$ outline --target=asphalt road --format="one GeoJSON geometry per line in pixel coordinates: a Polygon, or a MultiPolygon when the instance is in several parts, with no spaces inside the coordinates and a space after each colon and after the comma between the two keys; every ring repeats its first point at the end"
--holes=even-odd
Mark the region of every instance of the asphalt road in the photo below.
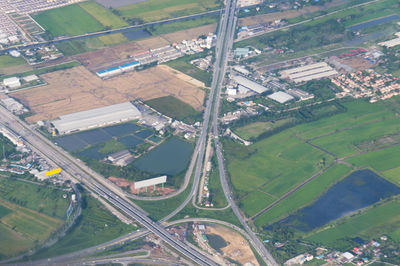
{"type": "Polygon", "coordinates": [[[224,158],[218,136],[219,134],[218,125],[219,107],[221,99],[221,91],[227,63],[229,54],[233,44],[234,39],[235,27],[237,19],[235,6],[236,4],[236,0],[228,2],[226,9],[228,12],[229,19],[227,31],[224,36],[226,38],[224,47],[225,51],[223,54],[224,59],[220,70],[220,77],[216,99],[216,105],[214,109],[212,124],[212,130],[215,137],[215,145],[221,183],[225,196],[233,211],[245,229],[252,241],[253,246],[266,264],[269,265],[278,265],[277,263],[271,254],[251,229],[245,220],[232,196],[228,181],[224,164],[224,158]]]}

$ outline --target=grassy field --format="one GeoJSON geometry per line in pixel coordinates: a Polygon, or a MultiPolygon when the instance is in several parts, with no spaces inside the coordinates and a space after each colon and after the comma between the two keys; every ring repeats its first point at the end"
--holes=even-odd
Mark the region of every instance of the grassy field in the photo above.
{"type": "Polygon", "coordinates": [[[13,76],[26,77],[24,76],[33,75],[31,74],[39,75],[47,73],[54,72],[60,70],[68,69],[77,66],[81,64],[77,61],[70,61],[72,62],[68,62],[60,64],[47,67],[40,68],[25,72],[21,73],[17,73],[12,75],[3,76],[0,78],[0,82],[1,81],[6,78],[13,76]]]}
{"type": "Polygon", "coordinates": [[[264,122],[256,122],[237,128],[234,130],[236,134],[247,140],[251,139],[252,138],[256,138],[262,134],[262,133],[267,132],[274,129],[275,128],[285,125],[287,123],[289,123],[295,119],[292,118],[286,118],[281,120],[264,122]]]}
{"type": "Polygon", "coordinates": [[[350,172],[351,168],[348,167],[342,164],[334,166],[304,186],[288,197],[272,208],[267,212],[261,215],[255,219],[255,225],[261,227],[272,223],[287,216],[298,209],[309,204],[313,201],[326,190],[331,186],[350,172]]]}
{"type": "MultiPolygon", "coordinates": [[[[383,172],[383,176],[388,180],[397,185],[400,186],[400,167],[397,167],[383,172]]],[[[396,156],[398,156],[397,154],[396,156]]]]}
{"type": "Polygon", "coordinates": [[[42,186],[8,178],[2,178],[0,181],[0,199],[17,204],[24,207],[44,214],[48,216],[55,217],[61,219],[65,219],[65,214],[69,204],[69,200],[62,197],[63,193],[69,195],[67,192],[50,187],[42,186]]]}
{"type": "Polygon", "coordinates": [[[325,166],[332,162],[333,158],[329,155],[296,138],[290,130],[286,130],[281,133],[255,143],[250,148],[240,147],[244,150],[242,154],[235,152],[235,146],[241,145],[230,141],[225,142],[224,148],[228,159],[228,170],[231,177],[232,184],[240,197],[254,190],[259,189],[280,198],[288,190],[314,174],[325,166]]]}
{"type": "Polygon", "coordinates": [[[3,68],[8,67],[21,65],[26,64],[26,61],[22,58],[21,57],[17,58],[7,55],[4,55],[0,56],[0,68],[3,68]]]}
{"type": "MultiPolygon", "coordinates": [[[[346,161],[359,168],[370,167],[392,182],[399,184],[400,161],[398,159],[400,151],[399,141],[400,125],[398,115],[400,108],[400,97],[372,104],[363,101],[352,101],[343,103],[347,111],[339,114],[312,122],[298,125],[256,142],[250,146],[246,147],[229,140],[224,140],[224,146],[227,162],[227,166],[235,192],[235,196],[246,214],[251,216],[269,205],[271,201],[267,196],[278,198],[297,184],[333,162],[333,157],[309,145],[308,141],[336,154],[340,157],[351,155],[346,161]],[[264,196],[262,192],[269,194],[264,196]]],[[[331,186],[350,172],[352,168],[343,164],[335,165],[274,207],[254,220],[256,226],[260,228],[287,216],[302,207],[308,205],[331,186]]],[[[256,122],[235,130],[243,136],[250,137],[255,136],[269,130],[270,125],[264,122],[256,122]]]]}
{"type": "Polygon", "coordinates": [[[190,123],[192,123],[200,119],[200,113],[195,110],[194,108],[172,96],[167,96],[163,97],[157,98],[144,102],[156,110],[165,115],[172,118],[190,123]]]}
{"type": "Polygon", "coordinates": [[[11,210],[5,207],[0,205],[0,219],[8,214],[12,212],[11,210]]]}
{"type": "Polygon", "coordinates": [[[274,202],[277,198],[276,197],[257,190],[252,192],[240,200],[240,206],[245,212],[248,217],[250,217],[254,215],[270,204],[274,202]]]}
{"type": "Polygon", "coordinates": [[[388,203],[375,207],[369,209],[359,215],[356,215],[331,226],[328,226],[320,231],[315,232],[308,236],[306,239],[320,244],[334,246],[338,245],[338,248],[348,248],[352,246],[340,246],[344,243],[340,240],[345,240],[357,236],[364,236],[368,238],[378,234],[389,233],[397,229],[400,222],[400,201],[393,201],[388,203]]]}
{"type": "Polygon", "coordinates": [[[33,256],[32,259],[45,258],[55,256],[72,252],[100,244],[108,241],[128,233],[136,229],[134,226],[124,224],[107,210],[95,199],[89,196],[85,195],[82,205],[82,213],[76,224],[69,231],[65,237],[60,240],[54,245],[47,249],[41,251],[33,256]]]}
{"type": "Polygon", "coordinates": [[[171,67],[192,77],[198,80],[203,82],[206,86],[210,86],[211,82],[212,74],[208,72],[198,68],[190,63],[190,61],[196,58],[198,58],[201,56],[195,55],[191,56],[186,56],[167,62],[166,64],[171,67]]]}
{"type": "Polygon", "coordinates": [[[64,223],[61,219],[51,217],[37,211],[23,207],[19,205],[0,199],[0,206],[2,210],[6,209],[9,210],[7,214],[3,212],[4,216],[0,217],[0,233],[1,237],[0,246],[0,258],[5,257],[13,256],[34,247],[39,244],[43,243],[54,232],[64,223]]]}
{"type": "Polygon", "coordinates": [[[385,171],[397,167],[400,163],[398,158],[400,153],[400,146],[395,146],[376,151],[371,152],[354,157],[345,160],[358,167],[365,167],[369,166],[373,168],[377,171],[385,171]]]}
{"type": "Polygon", "coordinates": [[[179,31],[196,27],[199,27],[204,25],[213,24],[218,22],[218,16],[214,15],[210,16],[206,16],[194,19],[188,20],[180,21],[164,24],[151,26],[147,29],[154,35],[166,34],[169,33],[179,31]]]}
{"type": "Polygon", "coordinates": [[[103,30],[104,26],[98,21],[90,15],[82,8],[78,5],[69,5],[64,7],[44,11],[33,16],[34,19],[53,36],[62,36],[67,35],[71,36],[83,34],[103,30]]]}
{"type": "Polygon", "coordinates": [[[120,16],[127,19],[138,18],[146,22],[154,21],[176,17],[199,13],[204,12],[210,10],[217,9],[220,5],[220,1],[216,0],[165,0],[161,2],[157,0],[147,0],[147,1],[130,5],[124,6],[116,9],[120,16]]]}
{"type": "Polygon", "coordinates": [[[119,28],[126,26],[128,26],[128,24],[123,20],[117,16],[108,9],[106,8],[94,1],[88,1],[79,4],[80,7],[93,17],[104,26],[112,28],[112,29],[119,28]]]}

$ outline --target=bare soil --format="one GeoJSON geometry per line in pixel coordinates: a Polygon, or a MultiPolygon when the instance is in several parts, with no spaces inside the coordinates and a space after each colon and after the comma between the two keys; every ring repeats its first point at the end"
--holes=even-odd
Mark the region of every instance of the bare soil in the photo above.
{"type": "Polygon", "coordinates": [[[52,120],[62,115],[101,107],[137,99],[147,100],[170,95],[175,97],[190,105],[197,110],[202,111],[205,93],[199,86],[195,86],[192,82],[185,81],[180,78],[180,73],[166,70],[162,67],[158,66],[138,72],[130,72],[104,81],[81,65],[70,69],[44,74],[41,77],[48,85],[11,93],[10,96],[17,98],[35,114],[26,118],[26,122],[34,123],[40,120],[52,120]]]}
{"type": "Polygon", "coordinates": [[[254,265],[259,265],[259,264],[256,258],[247,241],[243,236],[238,233],[223,226],[215,225],[211,226],[207,226],[207,229],[211,235],[212,234],[218,235],[223,238],[227,242],[227,246],[221,249],[225,256],[237,261],[242,265],[245,265],[248,261],[254,265]]]}

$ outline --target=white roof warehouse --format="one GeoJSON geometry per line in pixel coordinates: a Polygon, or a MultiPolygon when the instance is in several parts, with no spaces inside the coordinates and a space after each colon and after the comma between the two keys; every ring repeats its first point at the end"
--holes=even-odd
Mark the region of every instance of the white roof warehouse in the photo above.
{"type": "Polygon", "coordinates": [[[270,89],[263,86],[255,82],[241,76],[235,76],[232,78],[236,81],[235,82],[255,92],[260,94],[270,90],[270,89]]]}
{"type": "Polygon", "coordinates": [[[57,119],[51,121],[60,134],[65,134],[73,132],[107,125],[126,121],[131,120],[137,119],[141,117],[141,113],[134,105],[129,102],[118,104],[74,113],[61,116],[57,119]]]}

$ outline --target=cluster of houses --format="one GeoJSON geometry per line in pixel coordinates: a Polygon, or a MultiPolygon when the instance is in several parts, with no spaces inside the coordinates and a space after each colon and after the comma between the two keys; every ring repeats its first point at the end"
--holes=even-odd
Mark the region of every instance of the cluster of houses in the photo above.
{"type": "Polygon", "coordinates": [[[343,74],[331,79],[332,82],[343,90],[339,96],[351,96],[357,98],[366,97],[370,97],[370,102],[375,102],[378,100],[382,100],[387,99],[400,94],[400,79],[389,74],[379,74],[374,71],[370,69],[365,70],[347,74],[343,74]]]}

